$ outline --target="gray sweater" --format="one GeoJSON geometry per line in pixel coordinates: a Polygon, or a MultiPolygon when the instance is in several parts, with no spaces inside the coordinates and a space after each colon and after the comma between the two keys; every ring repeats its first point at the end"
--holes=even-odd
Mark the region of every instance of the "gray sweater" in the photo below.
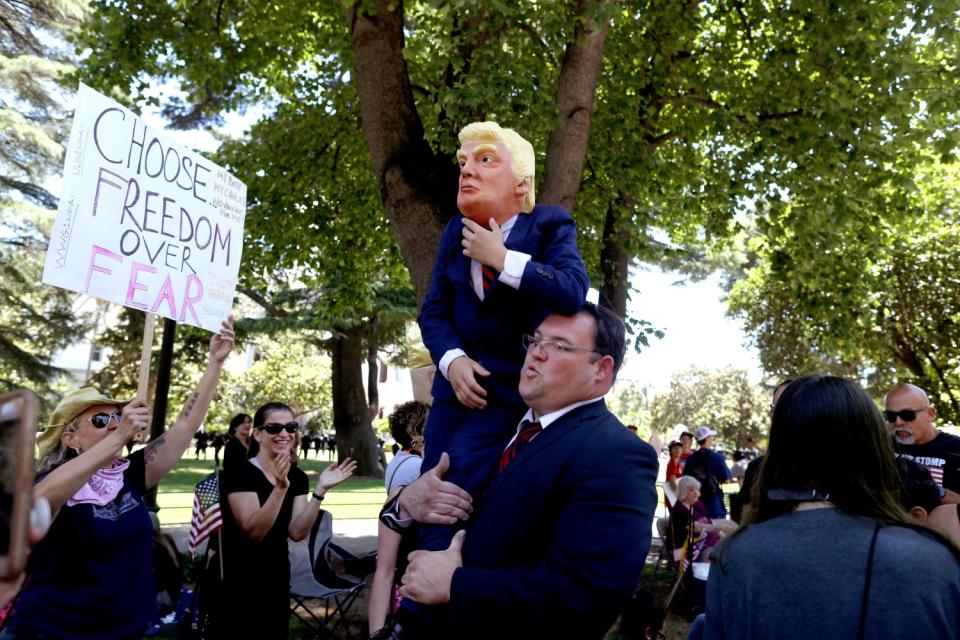
{"type": "MultiPolygon", "coordinates": [[[[874,528],[873,521],[851,516],[834,507],[790,513],[748,528],[725,543],[713,561],[708,582],[705,633],[706,640],[775,638],[779,640],[856,639],[862,607],[870,544],[874,528]]],[[[873,561],[864,638],[935,640],[960,638],[960,561],[945,545],[919,531],[907,527],[884,526],[878,534],[873,561]]]]}

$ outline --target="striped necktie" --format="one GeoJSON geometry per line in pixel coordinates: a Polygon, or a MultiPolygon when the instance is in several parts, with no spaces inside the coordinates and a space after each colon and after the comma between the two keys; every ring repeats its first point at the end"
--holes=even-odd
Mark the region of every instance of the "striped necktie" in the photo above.
{"type": "Polygon", "coordinates": [[[486,294],[494,283],[499,277],[499,273],[492,268],[486,265],[481,265],[482,273],[482,283],[484,294],[486,294]]]}
{"type": "Polygon", "coordinates": [[[517,435],[514,439],[503,452],[500,459],[499,472],[501,472],[516,458],[519,453],[543,428],[539,421],[531,421],[525,420],[521,422],[520,429],[517,435]]]}

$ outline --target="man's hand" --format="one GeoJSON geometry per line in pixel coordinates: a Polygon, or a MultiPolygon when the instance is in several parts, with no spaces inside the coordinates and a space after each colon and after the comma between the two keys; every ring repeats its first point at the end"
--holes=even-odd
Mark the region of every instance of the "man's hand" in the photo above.
{"type": "Polygon", "coordinates": [[[476,375],[486,377],[491,374],[477,362],[466,356],[459,356],[450,363],[447,370],[447,376],[459,402],[468,408],[483,409],[486,405],[486,390],[476,381],[476,375]]]}
{"type": "Polygon", "coordinates": [[[411,517],[416,521],[421,523],[451,525],[458,520],[466,520],[472,511],[472,498],[468,493],[453,483],[442,481],[442,475],[448,470],[450,462],[448,454],[444,452],[438,464],[432,469],[424,473],[415,481],[403,489],[400,495],[400,515],[404,518],[411,517]]]}
{"type": "Polygon", "coordinates": [[[447,550],[441,551],[414,551],[408,556],[409,564],[402,580],[401,595],[414,601],[430,605],[450,602],[450,594],[453,572],[463,564],[461,551],[466,532],[462,530],[456,533],[447,550]]]}
{"type": "Polygon", "coordinates": [[[499,272],[504,271],[504,264],[507,251],[505,246],[503,233],[499,225],[492,217],[489,221],[489,231],[479,224],[467,218],[463,218],[464,227],[462,231],[462,243],[464,255],[492,268],[499,272]]]}

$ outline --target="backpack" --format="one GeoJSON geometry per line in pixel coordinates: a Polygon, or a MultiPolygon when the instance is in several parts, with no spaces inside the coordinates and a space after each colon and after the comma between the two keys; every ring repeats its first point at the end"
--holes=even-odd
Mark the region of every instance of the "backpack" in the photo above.
{"type": "Polygon", "coordinates": [[[701,501],[706,503],[714,497],[720,490],[720,486],[710,469],[710,451],[705,449],[701,449],[691,455],[687,460],[684,466],[683,475],[694,477],[701,483],[701,501]]]}

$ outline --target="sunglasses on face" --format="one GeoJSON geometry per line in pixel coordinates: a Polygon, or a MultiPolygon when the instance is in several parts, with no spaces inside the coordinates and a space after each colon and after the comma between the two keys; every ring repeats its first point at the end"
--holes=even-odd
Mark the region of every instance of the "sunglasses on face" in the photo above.
{"type": "Polygon", "coordinates": [[[102,429],[106,427],[110,424],[111,419],[115,419],[118,425],[121,420],[121,415],[118,411],[113,413],[99,413],[95,414],[89,418],[92,425],[97,429],[102,429]]]}
{"type": "Polygon", "coordinates": [[[269,423],[262,426],[261,429],[271,435],[278,435],[283,429],[289,434],[293,434],[297,432],[299,425],[297,422],[290,422],[285,424],[277,423],[269,423]]]}
{"type": "Polygon", "coordinates": [[[914,421],[919,413],[927,412],[927,408],[916,410],[901,410],[896,412],[892,411],[883,411],[882,415],[887,422],[894,423],[898,417],[905,422],[910,422],[914,421]]]}

